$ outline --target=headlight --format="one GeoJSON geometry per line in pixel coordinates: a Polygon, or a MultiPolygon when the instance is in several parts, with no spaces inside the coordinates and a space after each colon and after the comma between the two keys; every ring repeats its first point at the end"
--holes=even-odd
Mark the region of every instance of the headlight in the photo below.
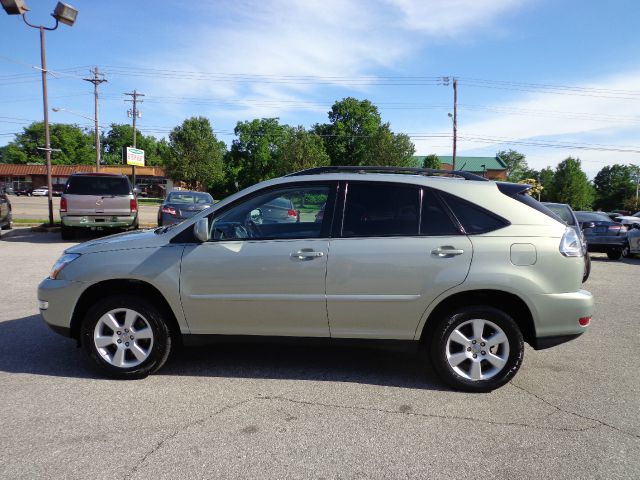
{"type": "Polygon", "coordinates": [[[579,236],[574,230],[568,226],[561,240],[559,249],[561,253],[565,256],[570,257],[579,257],[583,256],[583,246],[579,236]]]}
{"type": "Polygon", "coordinates": [[[60,273],[65,267],[67,265],[79,257],[80,257],[80,254],[63,254],[56,262],[52,268],[51,272],[49,276],[50,279],[56,279],[60,273]]]}

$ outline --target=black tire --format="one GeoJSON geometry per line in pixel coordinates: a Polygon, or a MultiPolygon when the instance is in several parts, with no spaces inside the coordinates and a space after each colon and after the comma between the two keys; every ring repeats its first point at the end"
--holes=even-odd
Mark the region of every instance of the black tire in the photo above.
{"type": "Polygon", "coordinates": [[[62,240],[74,240],[75,238],[75,232],[73,228],[74,227],[70,227],[63,225],[61,227],[61,236],[62,240]]]}
{"type": "Polygon", "coordinates": [[[121,294],[110,296],[96,303],[86,314],[81,327],[80,342],[84,350],[92,360],[94,365],[100,373],[110,378],[121,379],[137,379],[144,378],[162,367],[168,358],[172,348],[172,340],[169,328],[164,318],[164,314],[148,300],[130,295],[121,294]],[[108,362],[99,352],[94,341],[94,333],[97,323],[104,314],[112,310],[120,308],[125,308],[133,310],[142,316],[147,322],[153,333],[153,339],[148,356],[143,362],[132,367],[117,367],[108,362]]]}
{"type": "Polygon", "coordinates": [[[589,255],[587,251],[584,257],[585,267],[583,275],[582,283],[586,282],[590,275],[591,267],[591,260],[589,255]]]}
{"type": "Polygon", "coordinates": [[[622,256],[622,249],[617,249],[613,250],[610,250],[606,252],[608,258],[612,260],[619,260],[622,256]]]}
{"type": "MultiPolygon", "coordinates": [[[[476,305],[459,308],[441,320],[433,332],[429,351],[432,363],[436,372],[444,382],[454,389],[471,392],[489,392],[509,382],[515,375],[523,362],[524,354],[524,342],[522,334],[518,326],[512,318],[503,311],[489,306],[476,305]],[[447,360],[447,343],[451,333],[466,322],[477,319],[486,320],[498,326],[505,334],[510,349],[503,367],[496,373],[488,379],[474,380],[466,378],[455,371],[447,360]]],[[[468,359],[469,364],[474,360],[468,359]]],[[[465,348],[460,346],[464,353],[465,348]]],[[[459,365],[465,364],[466,360],[459,365]]]]}
{"type": "Polygon", "coordinates": [[[9,222],[9,223],[1,227],[1,230],[11,230],[13,227],[11,222],[9,222]]]}
{"type": "Polygon", "coordinates": [[[621,256],[624,258],[628,258],[632,256],[632,255],[630,251],[630,247],[628,243],[624,246],[624,247],[621,253],[621,256]]]}

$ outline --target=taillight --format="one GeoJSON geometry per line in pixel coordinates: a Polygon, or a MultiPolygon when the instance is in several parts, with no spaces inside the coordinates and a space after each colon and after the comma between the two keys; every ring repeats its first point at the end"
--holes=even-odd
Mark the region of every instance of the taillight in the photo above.
{"type": "Polygon", "coordinates": [[[176,210],[174,209],[176,208],[163,206],[161,210],[162,212],[173,216],[176,216],[176,210]]]}
{"type": "Polygon", "coordinates": [[[137,203],[136,199],[130,199],[130,209],[131,213],[133,213],[137,212],[137,203]]]}
{"type": "Polygon", "coordinates": [[[569,257],[579,257],[583,256],[583,251],[582,244],[580,238],[573,228],[567,227],[563,236],[561,240],[559,249],[562,255],[569,257]]]}
{"type": "Polygon", "coordinates": [[[296,217],[297,219],[297,211],[293,209],[288,209],[288,211],[287,215],[290,217],[296,217]]]}
{"type": "Polygon", "coordinates": [[[62,197],[60,203],[60,211],[62,212],[66,212],[67,210],[67,202],[66,198],[62,197]]]}
{"type": "Polygon", "coordinates": [[[585,316],[587,317],[583,317],[579,318],[579,324],[582,326],[588,326],[590,322],[592,317],[590,316],[585,316]]]}

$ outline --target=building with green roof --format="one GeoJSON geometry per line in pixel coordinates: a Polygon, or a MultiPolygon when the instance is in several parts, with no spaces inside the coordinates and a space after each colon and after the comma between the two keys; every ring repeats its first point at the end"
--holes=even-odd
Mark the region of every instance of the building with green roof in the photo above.
{"type": "MultiPolygon", "coordinates": [[[[456,156],[456,169],[477,174],[482,175],[489,179],[506,180],[507,176],[507,167],[503,161],[496,156],[492,157],[456,156]]],[[[438,156],[444,170],[452,170],[453,156],[438,156]]],[[[422,167],[424,162],[425,156],[413,156],[416,167],[422,167]]]]}

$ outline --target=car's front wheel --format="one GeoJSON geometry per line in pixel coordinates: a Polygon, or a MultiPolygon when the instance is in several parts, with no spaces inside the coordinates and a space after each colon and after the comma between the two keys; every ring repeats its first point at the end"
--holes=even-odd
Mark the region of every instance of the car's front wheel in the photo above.
{"type": "Polygon", "coordinates": [[[163,313],[150,302],[144,299],[125,294],[110,296],[96,303],[86,314],[81,330],[81,344],[100,372],[112,378],[125,379],[134,379],[143,378],[159,369],[166,361],[171,350],[171,335],[163,313]]]}
{"type": "Polygon", "coordinates": [[[495,308],[481,305],[464,307],[456,310],[443,319],[436,328],[432,337],[430,352],[432,361],[437,372],[444,382],[456,389],[473,392],[487,392],[506,384],[517,372],[523,360],[524,352],[524,341],[521,331],[513,319],[504,312],[495,308]]]}

